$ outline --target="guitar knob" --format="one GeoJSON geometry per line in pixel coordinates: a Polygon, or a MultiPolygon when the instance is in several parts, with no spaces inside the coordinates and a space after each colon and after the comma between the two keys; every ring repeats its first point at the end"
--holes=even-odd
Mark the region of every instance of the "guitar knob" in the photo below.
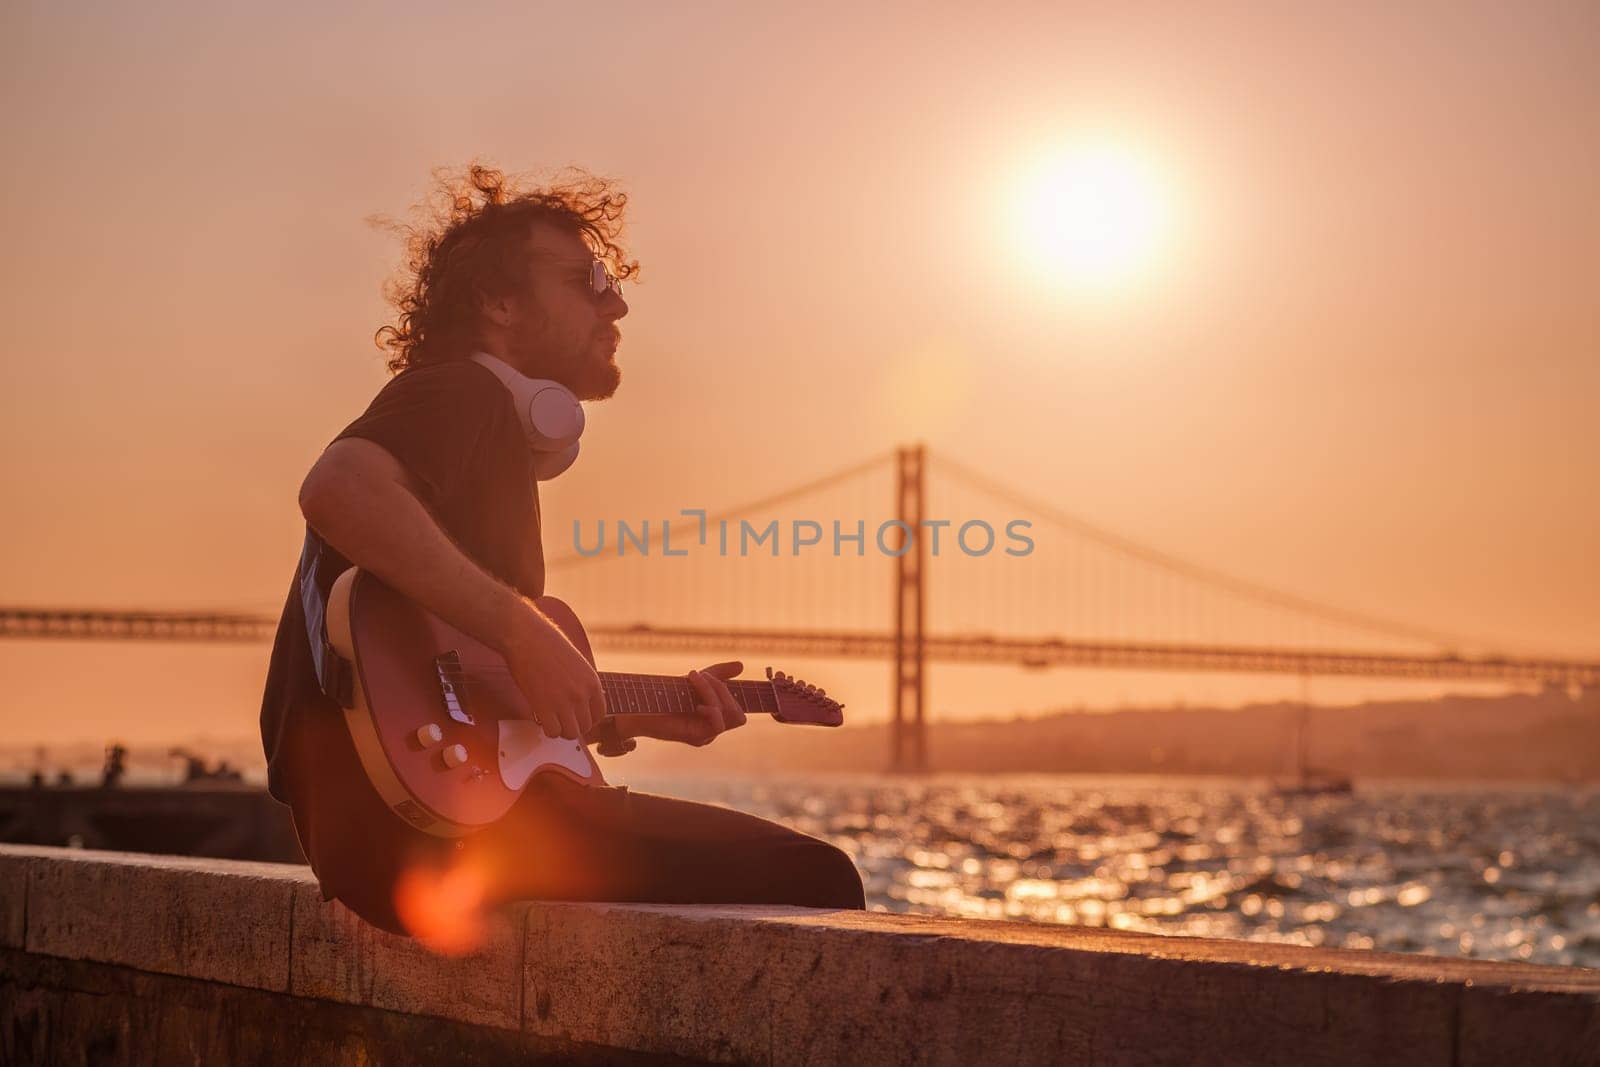
{"type": "Polygon", "coordinates": [[[429,723],[418,728],[415,735],[418,741],[425,749],[441,742],[443,737],[442,728],[436,723],[429,723]]]}
{"type": "Polygon", "coordinates": [[[468,758],[468,754],[464,745],[454,744],[443,749],[442,756],[446,768],[455,768],[464,764],[468,758]]]}

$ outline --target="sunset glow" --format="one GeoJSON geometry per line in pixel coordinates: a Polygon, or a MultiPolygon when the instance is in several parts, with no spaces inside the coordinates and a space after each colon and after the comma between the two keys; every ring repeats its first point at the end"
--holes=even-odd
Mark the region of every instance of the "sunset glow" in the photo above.
{"type": "MultiPolygon", "coordinates": [[[[419,7],[394,16],[183,3],[107,7],[90,17],[71,5],[22,5],[7,140],[20,168],[6,218],[7,376],[5,601],[18,606],[280,613],[306,528],[296,497],[311,463],[389,379],[373,333],[395,315],[382,293],[405,253],[398,235],[368,218],[408,219],[435,171],[479,159],[535,176],[574,162],[620,180],[629,194],[630,244],[643,265],[616,358],[625,380],[614,399],[592,406],[579,464],[540,490],[547,556],[572,552],[573,525],[720,512],[924,441],[937,518],[1016,518],[1004,502],[943,480],[942,455],[1135,544],[1277,591],[1556,656],[1600,657],[1600,496],[1591,491],[1600,434],[1593,286],[1600,227],[1591,205],[1600,81],[1591,75],[1600,6],[1345,9],[1289,5],[1226,20],[1210,9],[1048,6],[997,19],[954,8],[868,5],[839,18],[754,5],[625,5],[627,32],[606,40],[608,77],[593,77],[593,17],[579,9],[508,7],[478,24],[419,7]],[[447,38],[425,83],[394,60],[447,38]],[[563,86],[583,87],[560,107],[536,107],[563,86]]],[[[109,740],[149,749],[151,773],[173,773],[168,747],[181,741],[262,774],[258,720],[270,642],[5,641],[15,773],[94,772],[109,740]]],[[[1118,563],[1065,528],[1029,558],[942,556],[930,578],[928,632],[1263,641],[1282,631],[1269,612],[1206,633],[1232,601],[1175,613],[1165,569],[1118,563]]],[[[651,558],[640,582],[551,583],[584,617],[653,624],[891,632],[892,560],[782,558],[757,593],[748,560],[651,558]]],[[[1298,677],[1010,668],[942,661],[929,666],[931,719],[1297,700],[1298,677]]],[[[888,660],[759,658],[845,693],[851,725],[886,722],[894,701],[888,660]]],[[[773,517],[877,524],[896,506],[890,460],[773,517]]],[[[1313,699],[1334,705],[1436,687],[1344,677],[1317,681],[1313,699]]],[[[680,651],[601,650],[607,669],[676,673],[694,665],[680,651]]]]}
{"type": "Polygon", "coordinates": [[[1112,144],[1084,144],[1048,156],[1021,179],[1015,201],[1016,227],[1020,244],[1035,265],[1074,287],[1116,286],[1135,280],[1160,254],[1170,226],[1170,194],[1150,163],[1125,147],[1112,144]]]}

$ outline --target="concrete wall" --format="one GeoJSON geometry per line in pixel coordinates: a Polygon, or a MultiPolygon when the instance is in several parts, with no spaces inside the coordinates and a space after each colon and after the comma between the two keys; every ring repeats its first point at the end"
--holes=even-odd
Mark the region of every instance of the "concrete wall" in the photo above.
{"type": "Polygon", "coordinates": [[[0,1063],[136,1062],[267,1063],[613,1062],[667,1058],[756,1063],[1343,1064],[1600,1064],[1600,972],[1013,924],[761,908],[522,904],[496,917],[483,951],[451,960],[366,926],[341,907],[323,903],[305,867],[16,847],[0,849],[0,1063]]]}

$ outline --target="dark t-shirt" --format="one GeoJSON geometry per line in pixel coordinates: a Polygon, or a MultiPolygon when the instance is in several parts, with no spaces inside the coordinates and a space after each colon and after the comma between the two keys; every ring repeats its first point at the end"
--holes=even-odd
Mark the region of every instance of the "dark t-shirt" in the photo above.
{"type": "MultiPolygon", "coordinates": [[[[487,571],[529,596],[543,595],[544,571],[537,489],[526,441],[508,393],[493,373],[468,359],[407,369],[387,383],[364,413],[337,437],[369,439],[391,453],[424,487],[424,504],[457,545],[487,571]]],[[[261,725],[271,795],[298,808],[314,800],[319,806],[336,805],[351,790],[370,790],[347,742],[341,708],[322,692],[317,679],[306,625],[297,566],[280,620],[264,690],[261,725]]],[[[318,573],[324,591],[349,562],[326,546],[318,573]]],[[[416,833],[395,817],[392,826],[374,827],[374,832],[416,833]]]]}

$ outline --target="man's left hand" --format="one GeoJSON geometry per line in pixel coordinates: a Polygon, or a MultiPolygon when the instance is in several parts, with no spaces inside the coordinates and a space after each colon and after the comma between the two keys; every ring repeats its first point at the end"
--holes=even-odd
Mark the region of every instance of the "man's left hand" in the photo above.
{"type": "Polygon", "coordinates": [[[734,699],[725,681],[737,677],[743,670],[742,662],[731,661],[712,665],[702,671],[691,671],[687,677],[698,694],[694,714],[648,715],[632,715],[621,717],[618,725],[626,735],[634,737],[649,737],[700,746],[708,744],[722,733],[746,724],[746,715],[734,699]]]}

